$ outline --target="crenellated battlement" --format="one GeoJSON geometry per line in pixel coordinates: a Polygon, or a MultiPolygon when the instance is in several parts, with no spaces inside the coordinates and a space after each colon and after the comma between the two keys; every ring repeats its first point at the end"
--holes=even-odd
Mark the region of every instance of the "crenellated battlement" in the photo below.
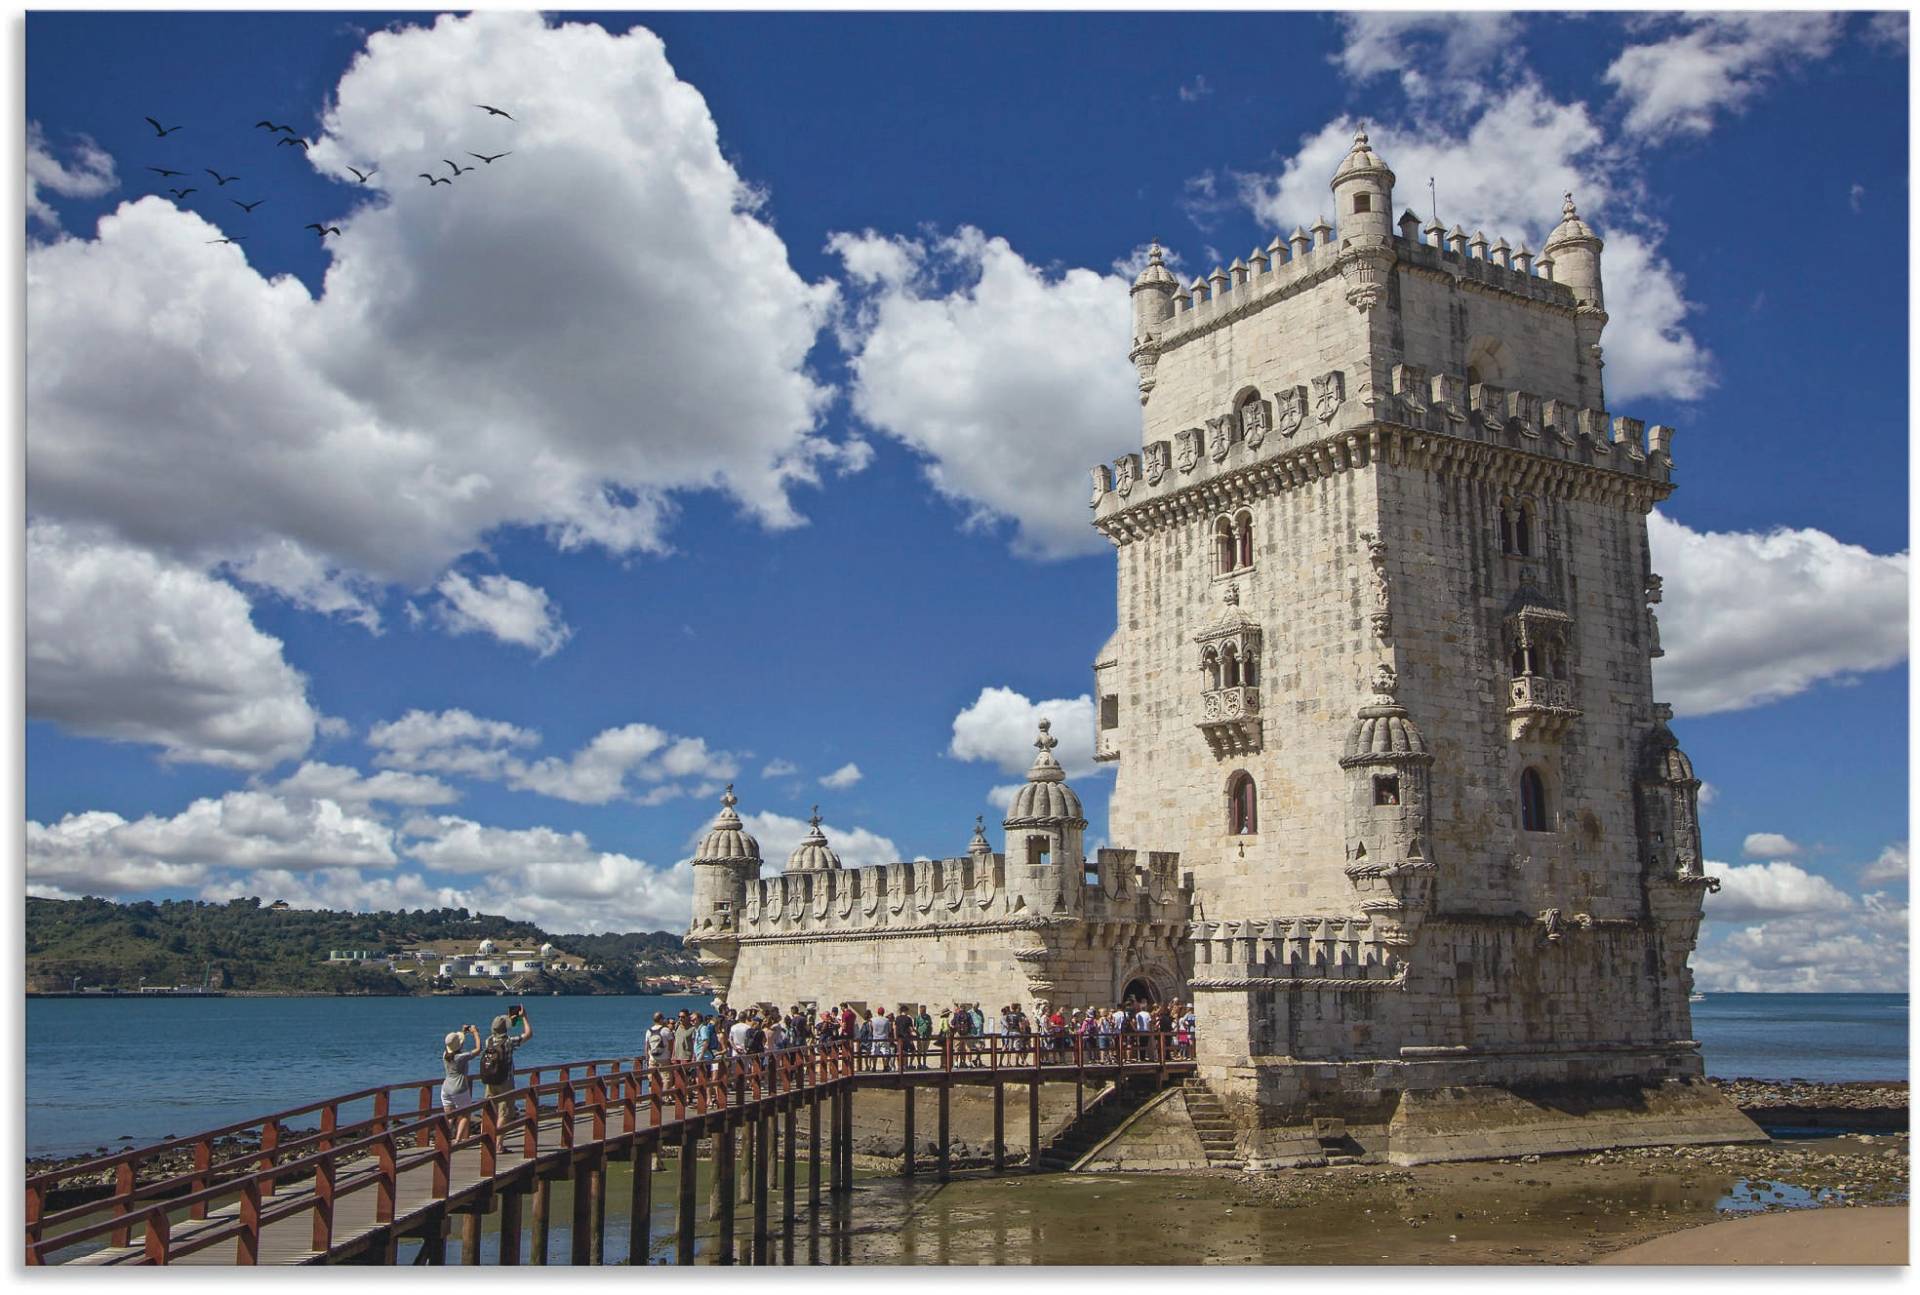
{"type": "Polygon", "coordinates": [[[1041,927],[1060,921],[1185,923],[1191,893],[1178,876],[1179,855],[1153,851],[1142,864],[1134,851],[1103,850],[1077,874],[1065,865],[1011,866],[1001,853],[898,862],[859,868],[784,873],[745,882],[735,930],[740,941],[808,936],[927,932],[994,924],[1041,927]]]}
{"type": "Polygon", "coordinates": [[[1403,946],[1392,941],[1380,925],[1365,916],[1308,916],[1239,921],[1196,921],[1189,926],[1187,934],[1194,961],[1193,988],[1240,988],[1248,981],[1296,982],[1302,988],[1327,988],[1332,986],[1312,982],[1339,982],[1340,988],[1387,987],[1403,983],[1407,969],[1403,946]]]}

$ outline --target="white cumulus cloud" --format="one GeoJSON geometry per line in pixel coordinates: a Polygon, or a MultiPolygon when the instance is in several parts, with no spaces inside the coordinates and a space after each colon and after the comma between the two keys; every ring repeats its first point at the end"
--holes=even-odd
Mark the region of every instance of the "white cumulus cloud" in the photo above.
{"type": "Polygon", "coordinates": [[[487,634],[505,643],[530,648],[543,658],[558,650],[573,633],[545,591],[501,574],[482,575],[475,581],[458,572],[448,572],[435,587],[445,602],[440,606],[443,623],[455,634],[476,632],[487,634]]]}
{"type": "Polygon", "coordinates": [[[1705,918],[1718,921],[1745,921],[1797,914],[1846,912],[1853,907],[1853,899],[1826,879],[1784,859],[1762,863],[1733,865],[1708,860],[1705,871],[1722,882],[1720,890],[1706,897],[1705,918]]]}
{"type": "MultiPolygon", "coordinates": [[[[1039,720],[1050,721],[1050,734],[1057,742],[1052,753],[1070,778],[1090,775],[1100,767],[1093,762],[1094,708],[1091,695],[1035,702],[1013,689],[991,686],[983,688],[976,700],[954,717],[948,753],[959,760],[988,762],[1003,773],[1024,773],[1035,760],[1039,720]]],[[[1008,801],[1019,786],[995,789],[995,795],[1004,789],[1008,801]]]]}
{"type": "MultiPolygon", "coordinates": [[[[845,868],[857,868],[898,862],[906,857],[891,839],[860,826],[838,827],[823,821],[820,829],[845,868]]],[[[760,842],[763,858],[769,871],[783,868],[789,857],[812,829],[807,820],[769,812],[742,815],[743,826],[760,842]]]]}
{"type": "Polygon", "coordinates": [[[1496,10],[1453,12],[1397,12],[1370,10],[1341,15],[1345,44],[1332,59],[1346,75],[1361,83],[1388,72],[1398,72],[1403,90],[1413,100],[1429,99],[1437,95],[1466,104],[1484,96],[1489,67],[1517,59],[1520,18],[1515,14],[1496,10]]]}
{"type": "Polygon", "coordinates": [[[1901,842],[1885,847],[1879,856],[1860,870],[1859,881],[1864,886],[1882,885],[1890,883],[1905,885],[1910,877],[1907,842],[1901,842]]]}
{"type": "Polygon", "coordinates": [[[929,480],[940,493],[967,509],[970,525],[1013,523],[1013,548],[1022,555],[1051,558],[1106,550],[1080,509],[1062,504],[1081,495],[1088,467],[1138,437],[1137,381],[1128,357],[1131,323],[1128,278],[1079,267],[1054,274],[1028,263],[1007,241],[965,226],[950,236],[917,240],[840,232],[829,241],[851,280],[851,310],[841,323],[842,344],[850,355],[853,410],[864,423],[923,454],[929,480]]]}
{"type": "Polygon", "coordinates": [[[1657,607],[1665,656],[1654,661],[1658,691],[1681,714],[1704,714],[1750,707],[1796,695],[1824,680],[1841,679],[1900,664],[1908,654],[1908,554],[1879,555],[1814,529],[1778,528],[1765,533],[1696,531],[1655,511],[1648,519],[1653,567],[1663,575],[1665,600],[1657,607]]]}
{"type": "Polygon", "coordinates": [[[39,516],[109,525],[131,542],[194,563],[228,562],[294,598],[319,597],[335,607],[354,575],[423,588],[501,525],[537,527],[563,548],[596,545],[617,553],[663,550],[677,491],[719,490],[768,527],[798,523],[790,491],[865,460],[816,431],[829,391],[805,366],[835,297],[832,285],[803,282],[762,209],[766,196],[729,163],[703,96],[674,73],[661,40],[642,27],[621,34],[525,12],[485,11],[376,32],[333,89],[307,163],[347,180],[346,164],[380,167],[372,183],[341,188],[323,291],[316,297],[293,276],[264,277],[204,219],[153,196],[121,205],[91,235],[30,248],[27,265],[29,507],[39,516]],[[412,177],[444,155],[450,139],[512,156],[433,190],[412,177]],[[480,99],[512,104],[513,123],[472,107],[480,99]]]}
{"type": "Polygon", "coordinates": [[[102,533],[35,519],[27,530],[25,620],[27,714],[85,736],[156,745],[167,759],[259,771],[308,751],[320,716],[308,701],[305,677],[286,662],[280,641],[254,626],[247,600],[236,588],[198,570],[105,537],[102,533]]]}
{"type": "Polygon", "coordinates": [[[1771,11],[1686,15],[1660,25],[1668,32],[1661,40],[1626,46],[1607,68],[1603,79],[1616,88],[1619,105],[1625,106],[1624,128],[1654,143],[1678,135],[1708,135],[1719,116],[1743,108],[1778,72],[1828,56],[1841,35],[1845,18],[1836,13],[1771,11]]]}
{"type": "Polygon", "coordinates": [[[1867,894],[1844,911],[1773,917],[1724,933],[1709,928],[1692,961],[1698,985],[1708,991],[1741,992],[1905,992],[1908,988],[1909,913],[1907,904],[1881,894],[1867,894]]]}
{"type": "Polygon", "coordinates": [[[44,196],[43,191],[64,197],[100,197],[118,185],[114,159],[84,134],[78,138],[64,160],[47,139],[40,122],[28,123],[26,149],[26,176],[25,205],[28,216],[48,228],[58,230],[61,226],[60,217],[44,196]]]}
{"type": "Polygon", "coordinates": [[[1771,860],[1794,859],[1804,853],[1804,848],[1797,842],[1780,833],[1761,832],[1747,834],[1742,845],[1742,854],[1749,858],[1771,860]]]}
{"type": "Polygon", "coordinates": [[[818,779],[819,784],[824,787],[837,790],[851,787],[860,781],[864,775],[855,762],[849,762],[818,779]]]}

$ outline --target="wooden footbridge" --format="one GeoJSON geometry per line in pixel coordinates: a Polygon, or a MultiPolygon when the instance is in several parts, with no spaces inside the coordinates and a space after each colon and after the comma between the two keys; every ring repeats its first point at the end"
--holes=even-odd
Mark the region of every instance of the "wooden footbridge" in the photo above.
{"type": "Polygon", "coordinates": [[[955,1086],[990,1086],[993,1098],[992,1170],[1008,1169],[1004,1108],[1008,1087],[1027,1087],[1026,1173],[1041,1169],[1040,1085],[1071,1081],[1078,1115],[1087,1111],[1087,1090],[1147,1076],[1162,1084],[1194,1073],[1190,1055],[1167,1034],[1127,1034],[1105,1049],[1075,1038],[1061,1047],[1033,1037],[984,1036],[875,1057],[844,1040],[776,1052],[648,1068],[643,1059],[597,1059],[517,1070],[519,1088],[473,1107],[478,1132],[460,1145],[451,1140],[457,1121],[440,1112],[437,1078],[368,1089],[31,1177],[25,1186],[27,1264],[393,1264],[402,1240],[419,1239],[418,1263],[445,1263],[449,1233],[458,1228],[462,1263],[478,1263],[488,1214],[496,1214],[499,1264],[548,1264],[553,1183],[571,1180],[570,1255],[573,1265],[604,1262],[608,1168],[624,1160],[633,1166],[626,1262],[648,1264],[653,1253],[654,1171],[664,1148],[678,1148],[672,1259],[693,1264],[701,1231],[697,1168],[703,1141],[711,1164],[705,1256],[713,1262],[771,1263],[776,1189],[784,1262],[793,1262],[802,1181],[813,1262],[824,1227],[835,1262],[844,1257],[853,1169],[854,1101],[863,1088],[902,1091],[906,1175],[917,1174],[915,1099],[930,1094],[935,1104],[934,1171],[942,1181],[951,1174],[950,1095],[955,1086]],[[142,1167],[191,1152],[191,1169],[142,1173],[142,1167]],[[111,1194],[70,1203],[110,1175],[111,1194]],[[751,1214],[747,1238],[738,1237],[740,1204],[751,1214]]]}

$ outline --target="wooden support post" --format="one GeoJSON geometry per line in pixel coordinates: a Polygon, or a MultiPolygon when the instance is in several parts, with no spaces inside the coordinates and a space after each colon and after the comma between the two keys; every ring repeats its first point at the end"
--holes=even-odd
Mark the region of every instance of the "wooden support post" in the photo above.
{"type": "Polygon", "coordinates": [[[518,1266],[521,1261],[521,1223],[523,1188],[516,1186],[504,1190],[500,1195],[500,1239],[498,1262],[501,1266],[518,1266]]]}
{"type": "Polygon", "coordinates": [[[770,1136],[773,1126],[772,1115],[764,1110],[755,1117],[758,1155],[753,1168],[752,1197],[752,1261],[757,1267],[768,1263],[769,1216],[769,1177],[774,1158],[770,1152],[770,1136]]]}
{"type": "Polygon", "coordinates": [[[796,1187],[797,1151],[796,1145],[797,1113],[794,1098],[790,1097],[784,1103],[783,1117],[784,1125],[784,1169],[782,1182],[783,1198],[783,1226],[789,1240],[796,1215],[795,1201],[796,1187]]]}
{"type": "Polygon", "coordinates": [[[480,1264],[481,1241],[484,1215],[477,1206],[461,1213],[461,1265],[466,1266],[475,1266],[480,1264]]]}
{"type": "Polygon", "coordinates": [[[943,1077],[938,1087],[937,1146],[939,1181],[944,1182],[950,1180],[951,1162],[950,1121],[950,1082],[943,1077]]]}
{"type": "Polygon", "coordinates": [[[915,1089],[909,1084],[903,1089],[904,1112],[904,1149],[903,1176],[910,1178],[916,1175],[915,1089]]]}
{"type": "Polygon", "coordinates": [[[992,1085],[993,1101],[992,1170],[997,1173],[1005,1170],[1004,1099],[1005,1095],[1004,1085],[996,1081],[992,1085]]]}
{"type": "Polygon", "coordinates": [[[544,1178],[536,1178],[533,1190],[533,1204],[531,1224],[531,1233],[528,1262],[534,1265],[546,1265],[548,1261],[548,1249],[550,1230],[551,1181],[544,1178]]]}
{"type": "Polygon", "coordinates": [[[716,1263],[733,1264],[736,1185],[735,1180],[735,1150],[734,1115],[730,1112],[722,1116],[719,1134],[715,1141],[714,1170],[716,1183],[715,1194],[718,1205],[716,1220],[718,1233],[716,1263]]]}
{"type": "Polygon", "coordinates": [[[577,1161],[572,1172],[572,1204],[569,1243],[570,1263],[576,1266],[589,1266],[592,1262],[591,1252],[593,1201],[593,1170],[590,1161],[577,1161]]]}
{"type": "Polygon", "coordinates": [[[633,1178],[629,1222],[629,1265],[644,1265],[650,1262],[653,1170],[658,1150],[657,1134],[647,1137],[636,1136],[631,1146],[631,1162],[633,1178]]]}
{"type": "Polygon", "coordinates": [[[446,1262],[446,1240],[449,1220],[442,1213],[428,1225],[422,1236],[422,1249],[417,1262],[430,1266],[444,1266],[446,1262]]]}
{"type": "Polygon", "coordinates": [[[1028,1173],[1038,1172],[1040,1167],[1040,1098],[1041,1084],[1037,1075],[1029,1084],[1028,1141],[1029,1146],[1028,1173]]]}
{"type": "Polygon", "coordinates": [[[676,1240],[676,1263],[683,1265],[692,1265],[695,1254],[696,1206],[697,1192],[696,1183],[698,1139],[694,1126],[689,1122],[683,1122],[679,1149],[676,1240]]]}
{"type": "Polygon", "coordinates": [[[605,1261],[605,1233],[607,1162],[605,1151],[601,1149],[596,1152],[590,1180],[592,1195],[590,1262],[594,1265],[603,1265],[605,1261]]]}
{"type": "Polygon", "coordinates": [[[811,1211],[817,1212],[821,1199],[821,1096],[817,1089],[811,1094],[809,1102],[809,1203],[811,1211]]]}
{"type": "Polygon", "coordinates": [[[855,1090],[850,1082],[842,1091],[843,1115],[841,1134],[841,1153],[843,1168],[843,1193],[850,1194],[853,1189],[854,1167],[853,1161],[854,1125],[854,1108],[855,1090]]]}

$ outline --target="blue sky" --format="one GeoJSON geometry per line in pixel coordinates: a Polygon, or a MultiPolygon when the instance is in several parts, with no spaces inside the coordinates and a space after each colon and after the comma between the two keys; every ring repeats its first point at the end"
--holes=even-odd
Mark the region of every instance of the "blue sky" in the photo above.
{"type": "Polygon", "coordinates": [[[1357,120],[1401,177],[1396,202],[1445,219],[1538,247],[1568,188],[1607,242],[1607,383],[1612,410],[1677,426],[1678,491],[1653,522],[1666,656],[1656,678],[1707,781],[1706,850],[1724,879],[1696,966],[1709,987],[1905,987],[1907,811],[1908,58],[1904,15],[765,15],[407,16],[331,13],[35,14],[28,18],[27,882],[35,894],[266,896],[341,906],[468,903],[570,929],[681,924],[689,847],[731,779],[773,859],[785,858],[815,801],[848,862],[957,852],[1026,762],[1034,717],[1053,715],[1098,837],[1110,779],[1090,764],[1089,662],[1112,628],[1112,556],[1085,521],[1085,467],[1138,443],[1125,289],[1144,242],[1159,236],[1191,277],[1313,217],[1357,120]],[[312,147],[282,146],[259,119],[288,124],[312,147]]]}

